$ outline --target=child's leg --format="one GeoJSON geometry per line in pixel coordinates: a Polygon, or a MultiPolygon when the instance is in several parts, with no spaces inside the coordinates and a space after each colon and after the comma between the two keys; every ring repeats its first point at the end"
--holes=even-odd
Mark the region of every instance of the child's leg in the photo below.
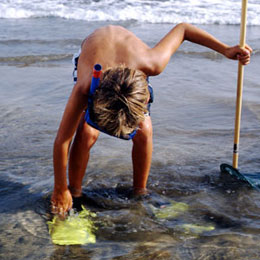
{"type": "Polygon", "coordinates": [[[99,131],[95,129],[88,125],[85,121],[84,116],[83,116],[80,123],[78,128],[70,151],[69,166],[69,186],[72,196],[77,197],[81,195],[82,189],[82,181],[85,174],[86,168],[88,163],[90,150],[95,143],[99,135],[99,131]]]}
{"type": "Polygon", "coordinates": [[[149,174],[151,164],[152,156],[153,143],[152,138],[152,124],[150,116],[147,116],[145,120],[139,126],[140,128],[133,139],[132,159],[133,161],[133,184],[135,193],[145,193],[146,189],[146,186],[149,174]]]}

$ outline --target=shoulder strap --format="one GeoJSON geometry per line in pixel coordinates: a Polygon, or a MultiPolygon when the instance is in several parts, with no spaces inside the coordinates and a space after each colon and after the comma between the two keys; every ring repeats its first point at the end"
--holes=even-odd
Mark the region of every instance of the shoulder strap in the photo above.
{"type": "Polygon", "coordinates": [[[93,73],[90,89],[90,93],[88,94],[92,95],[93,95],[93,94],[97,88],[99,84],[100,78],[102,67],[100,64],[96,64],[93,69],[93,73]]]}

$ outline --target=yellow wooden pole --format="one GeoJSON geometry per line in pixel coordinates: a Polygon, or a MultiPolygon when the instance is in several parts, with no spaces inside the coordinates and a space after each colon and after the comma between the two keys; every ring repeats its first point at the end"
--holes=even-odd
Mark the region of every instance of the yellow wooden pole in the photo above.
{"type": "MultiPolygon", "coordinates": [[[[239,147],[240,129],[241,116],[242,104],[243,81],[244,73],[244,67],[239,61],[238,65],[238,69],[237,88],[236,111],[235,123],[234,138],[233,159],[233,167],[237,169],[238,167],[238,151],[239,147]]],[[[240,47],[245,47],[246,33],[247,10],[247,4],[248,0],[242,0],[241,22],[240,27],[240,47]]]]}

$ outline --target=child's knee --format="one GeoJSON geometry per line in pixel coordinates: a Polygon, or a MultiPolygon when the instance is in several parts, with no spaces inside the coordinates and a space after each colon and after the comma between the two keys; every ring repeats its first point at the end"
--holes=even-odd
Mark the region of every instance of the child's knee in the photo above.
{"type": "Polygon", "coordinates": [[[85,144],[86,148],[90,148],[94,145],[97,140],[99,135],[99,131],[93,128],[86,123],[85,122],[79,134],[81,141],[81,142],[85,144]]]}
{"type": "Polygon", "coordinates": [[[139,141],[146,142],[150,142],[152,140],[152,136],[153,132],[152,129],[152,125],[150,121],[151,120],[149,120],[142,122],[139,126],[139,127],[138,131],[134,139],[139,141]]]}

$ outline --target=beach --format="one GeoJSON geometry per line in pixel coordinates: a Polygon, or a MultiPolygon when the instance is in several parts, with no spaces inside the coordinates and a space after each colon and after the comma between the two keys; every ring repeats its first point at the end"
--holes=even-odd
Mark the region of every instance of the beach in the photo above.
{"type": "MultiPolygon", "coordinates": [[[[6,260],[17,259],[201,259],[229,259],[244,260],[260,259],[260,193],[240,183],[230,183],[229,179],[221,175],[219,167],[222,163],[232,164],[237,72],[237,62],[229,60],[209,49],[185,42],[172,58],[163,73],[149,79],[153,87],[155,98],[151,108],[154,147],[152,164],[148,184],[150,196],[141,200],[129,199],[128,192],[132,183],[131,141],[123,141],[102,133],[91,152],[90,161],[84,181],[84,191],[93,203],[88,208],[97,214],[96,243],[77,246],[57,246],[52,243],[46,222],[51,218],[49,204],[53,186],[52,149],[57,130],[66,104],[73,86],[72,74],[73,66],[71,61],[73,54],[77,52],[83,39],[96,28],[112,23],[121,25],[130,30],[152,48],[175,24],[131,20],[109,21],[92,21],[52,17],[28,17],[16,19],[10,18],[0,19],[0,70],[1,74],[0,97],[1,144],[0,149],[0,258],[6,260]],[[187,210],[176,216],[167,218],[158,218],[154,212],[162,206],[174,202],[187,204],[187,210]],[[212,227],[199,233],[193,226],[212,227]]],[[[252,19],[247,29],[247,41],[254,50],[250,65],[245,67],[239,162],[240,171],[251,173],[260,172],[259,145],[260,131],[260,43],[260,25],[254,25],[252,19]]],[[[197,25],[231,46],[239,43],[239,24],[212,23],[197,25]]]]}

